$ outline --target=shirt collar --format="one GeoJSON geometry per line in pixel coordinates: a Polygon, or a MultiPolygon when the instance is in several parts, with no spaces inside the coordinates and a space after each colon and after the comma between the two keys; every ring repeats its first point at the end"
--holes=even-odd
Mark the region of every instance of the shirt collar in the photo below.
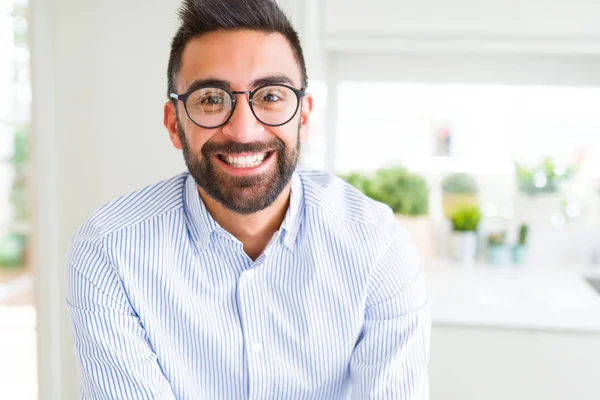
{"type": "MultiPolygon", "coordinates": [[[[185,189],[184,201],[190,233],[194,241],[200,249],[205,249],[208,245],[211,235],[218,227],[217,223],[210,214],[203,203],[199,194],[196,182],[192,175],[189,173],[185,183],[185,189]]],[[[301,218],[303,207],[303,191],[301,179],[296,171],[294,172],[291,179],[291,193],[289,206],[281,226],[282,233],[285,232],[284,239],[284,244],[291,250],[295,249],[297,236],[301,222],[301,218]]]]}
{"type": "Polygon", "coordinates": [[[282,224],[282,230],[285,232],[284,243],[290,250],[294,250],[297,242],[296,240],[302,219],[304,201],[303,200],[303,188],[301,179],[297,172],[294,172],[291,181],[291,194],[289,206],[282,224]]]}
{"type": "Polygon", "coordinates": [[[202,201],[198,191],[197,185],[195,180],[191,174],[189,173],[185,183],[185,194],[184,198],[185,206],[185,210],[187,215],[189,231],[194,241],[200,249],[205,249],[209,242],[211,233],[219,226],[209,213],[202,201]]]}

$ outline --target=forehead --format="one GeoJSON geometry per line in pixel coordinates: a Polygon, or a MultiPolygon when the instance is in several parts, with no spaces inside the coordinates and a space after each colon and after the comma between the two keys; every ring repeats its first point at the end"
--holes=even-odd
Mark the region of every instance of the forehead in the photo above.
{"type": "Polygon", "coordinates": [[[267,76],[278,75],[284,75],[291,79],[298,89],[301,85],[301,72],[290,45],[285,37],[278,33],[269,33],[247,30],[221,31],[206,34],[191,40],[187,43],[182,56],[182,65],[177,82],[178,90],[185,90],[194,80],[212,78],[230,82],[233,90],[247,90],[251,81],[267,76]]]}

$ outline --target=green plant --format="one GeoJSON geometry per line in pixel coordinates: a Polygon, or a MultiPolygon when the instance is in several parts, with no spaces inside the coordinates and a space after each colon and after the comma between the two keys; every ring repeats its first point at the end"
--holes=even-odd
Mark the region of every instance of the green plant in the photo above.
{"type": "Polygon", "coordinates": [[[22,266],[24,259],[24,250],[26,246],[26,237],[19,234],[12,233],[0,238],[0,267],[11,268],[22,266]]]}
{"type": "MultiPolygon", "coordinates": [[[[28,140],[27,127],[19,127],[15,131],[13,155],[10,161],[14,170],[14,178],[12,183],[11,200],[14,218],[14,222],[22,222],[28,220],[27,185],[27,178],[26,174],[28,154],[28,140]]],[[[0,238],[0,267],[8,267],[10,268],[22,266],[24,262],[27,248],[27,235],[21,232],[15,232],[12,225],[8,232],[0,238]]]]}
{"type": "Polygon", "coordinates": [[[13,155],[11,161],[16,170],[22,170],[25,168],[28,157],[28,135],[26,127],[20,127],[15,130],[14,144],[14,148],[13,155]]]}
{"type": "Polygon", "coordinates": [[[529,167],[521,164],[515,163],[516,171],[516,175],[519,191],[526,194],[533,195],[541,193],[553,193],[557,191],[560,183],[570,178],[577,172],[578,168],[577,164],[562,167],[557,165],[551,158],[545,158],[542,162],[529,167]]]}
{"type": "Polygon", "coordinates": [[[379,169],[372,178],[359,173],[354,173],[341,177],[368,196],[391,207],[394,213],[403,215],[416,216],[427,215],[428,211],[429,191],[425,180],[421,176],[411,173],[404,168],[398,167],[379,169]]]}
{"type": "Polygon", "coordinates": [[[22,127],[15,130],[14,149],[13,156],[11,160],[15,173],[15,175],[12,187],[11,200],[14,211],[14,214],[17,220],[22,221],[28,219],[28,202],[27,183],[26,172],[28,156],[28,139],[27,128],[22,127]]]}
{"type": "Polygon", "coordinates": [[[525,224],[521,224],[519,228],[519,237],[518,242],[520,246],[522,246],[526,245],[528,237],[528,231],[529,229],[527,225],[525,224]]]}
{"type": "Polygon", "coordinates": [[[416,216],[428,215],[428,211],[429,191],[425,180],[421,176],[411,173],[404,168],[398,167],[379,169],[370,185],[369,195],[376,200],[386,204],[391,207],[394,213],[403,215],[416,216]]]}
{"type": "Polygon", "coordinates": [[[459,208],[452,214],[450,218],[454,231],[465,232],[476,231],[478,227],[479,223],[481,219],[481,214],[479,208],[476,206],[465,206],[459,208]]]}
{"type": "Polygon", "coordinates": [[[442,182],[442,191],[445,193],[465,193],[470,194],[477,193],[478,189],[477,184],[473,176],[465,173],[454,173],[445,176],[442,182]]]}
{"type": "Polygon", "coordinates": [[[491,246],[501,246],[505,244],[505,240],[506,232],[500,231],[502,232],[498,232],[492,233],[488,236],[488,245],[491,246]]]}

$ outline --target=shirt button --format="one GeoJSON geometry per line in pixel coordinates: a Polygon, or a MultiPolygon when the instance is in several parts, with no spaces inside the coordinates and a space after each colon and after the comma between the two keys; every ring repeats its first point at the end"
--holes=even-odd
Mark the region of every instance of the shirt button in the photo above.
{"type": "Polygon", "coordinates": [[[255,353],[259,353],[262,349],[262,345],[259,343],[254,343],[252,346],[252,351],[255,353]]]}
{"type": "Polygon", "coordinates": [[[254,278],[254,274],[255,275],[254,271],[250,270],[245,273],[245,275],[246,279],[251,280],[255,279],[254,278]]]}

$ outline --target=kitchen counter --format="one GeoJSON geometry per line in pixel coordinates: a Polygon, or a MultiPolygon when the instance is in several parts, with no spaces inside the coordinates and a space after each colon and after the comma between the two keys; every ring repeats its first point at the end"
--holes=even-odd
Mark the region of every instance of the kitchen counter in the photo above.
{"type": "Polygon", "coordinates": [[[592,273],[590,267],[580,266],[563,266],[545,267],[530,265],[517,266],[513,265],[497,266],[478,264],[468,268],[445,261],[437,261],[428,264],[425,269],[429,296],[431,301],[433,324],[445,326],[470,326],[512,329],[587,332],[600,333],[600,296],[584,278],[592,273]]]}

